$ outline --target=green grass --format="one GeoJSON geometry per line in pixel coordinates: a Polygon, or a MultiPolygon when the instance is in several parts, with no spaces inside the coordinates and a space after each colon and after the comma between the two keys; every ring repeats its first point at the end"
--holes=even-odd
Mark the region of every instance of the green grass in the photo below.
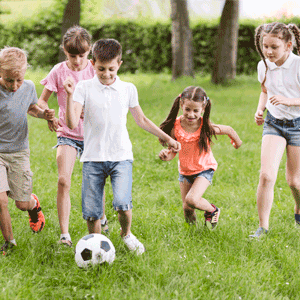
{"type": "MultiPolygon", "coordinates": [[[[300,281],[298,276],[299,232],[294,226],[293,213],[293,199],[285,180],[285,158],[282,162],[275,189],[275,198],[270,220],[271,226],[270,234],[260,242],[247,240],[248,235],[257,229],[256,191],[260,165],[260,148],[262,128],[255,125],[253,116],[256,109],[259,93],[259,85],[254,77],[240,77],[230,86],[212,86],[208,77],[184,78],[172,83],[168,75],[121,75],[122,79],[135,83],[139,92],[140,104],[147,117],[158,124],[165,118],[174,98],[188,85],[199,85],[205,88],[213,103],[211,119],[215,123],[227,124],[235,128],[243,141],[242,147],[236,151],[231,145],[228,136],[219,136],[213,147],[213,153],[219,164],[213,183],[207,190],[204,196],[221,208],[222,212],[218,228],[213,233],[203,228],[203,212],[198,213],[199,224],[191,227],[184,222],[178,181],[177,158],[170,162],[161,162],[157,155],[161,148],[156,138],[135,125],[132,116],[128,115],[128,128],[135,158],[133,176],[133,217],[132,232],[145,244],[147,252],[138,257],[128,252],[119,236],[119,226],[116,213],[112,208],[112,194],[110,182],[106,185],[106,210],[110,228],[110,238],[116,249],[116,260],[112,265],[95,267],[87,270],[79,269],[74,260],[74,250],[58,246],[59,228],[56,207],[57,170],[55,157],[56,151],[51,148],[56,142],[56,136],[48,130],[45,121],[29,117],[31,160],[31,167],[34,174],[34,191],[40,198],[46,218],[46,228],[39,234],[34,234],[29,230],[27,214],[16,209],[11,200],[9,209],[11,213],[13,228],[18,247],[10,256],[0,258],[0,299],[175,299],[298,299],[300,281]]],[[[77,160],[72,180],[71,195],[72,209],[70,229],[74,244],[88,232],[81,214],[81,163],[77,160]]],[[[27,76],[36,83],[38,95],[43,91],[39,82],[47,73],[40,71],[28,71],[27,76]]],[[[54,96],[49,105],[57,110],[54,96]]]]}

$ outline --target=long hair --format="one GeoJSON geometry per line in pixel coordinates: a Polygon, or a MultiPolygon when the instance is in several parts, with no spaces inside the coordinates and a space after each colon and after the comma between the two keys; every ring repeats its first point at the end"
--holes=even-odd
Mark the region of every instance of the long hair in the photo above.
{"type": "Polygon", "coordinates": [[[298,27],[294,24],[285,25],[285,24],[277,22],[261,25],[255,29],[255,44],[257,51],[262,59],[266,68],[265,75],[264,79],[262,83],[262,87],[265,89],[264,85],[266,80],[266,76],[268,68],[265,57],[264,57],[262,49],[262,44],[263,36],[266,34],[270,34],[275,35],[286,43],[295,41],[296,45],[297,53],[299,56],[300,52],[300,32],[298,27]]]}
{"type": "MultiPolygon", "coordinates": [[[[209,117],[210,117],[211,105],[211,101],[204,90],[199,87],[191,86],[186,88],[185,88],[181,95],[177,96],[174,101],[169,114],[165,120],[160,126],[160,127],[166,134],[170,135],[175,123],[180,107],[180,103],[186,101],[184,100],[189,100],[202,103],[205,108],[203,116],[203,120],[200,134],[199,143],[200,152],[204,151],[207,152],[211,143],[212,136],[215,136],[215,131],[211,124],[209,117]]],[[[160,143],[164,146],[167,144],[159,138],[160,143]]]]}

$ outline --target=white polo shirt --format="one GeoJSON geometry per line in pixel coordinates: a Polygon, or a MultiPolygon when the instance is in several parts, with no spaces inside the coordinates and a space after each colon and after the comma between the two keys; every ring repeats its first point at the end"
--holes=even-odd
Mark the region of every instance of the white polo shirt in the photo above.
{"type": "MultiPolygon", "coordinates": [[[[272,62],[267,59],[268,70],[267,72],[265,86],[267,89],[268,100],[266,106],[267,110],[271,113],[271,115],[278,119],[292,119],[300,117],[300,106],[289,106],[281,105],[275,106],[270,103],[269,99],[274,95],[279,95],[284,96],[288,98],[300,98],[300,57],[291,52],[289,56],[282,66],[278,66],[272,62]]],[[[261,84],[264,79],[265,75],[265,66],[262,60],[258,64],[258,79],[261,84]]]]}
{"type": "Polygon", "coordinates": [[[133,84],[121,81],[118,76],[113,84],[108,86],[101,84],[96,74],[93,79],[81,81],[76,85],[74,93],[73,100],[80,103],[84,106],[84,150],[81,159],[82,162],[91,161],[121,161],[130,159],[133,160],[132,145],[130,141],[126,125],[127,121],[127,115],[129,107],[133,108],[139,105],[137,90],[133,84]]]}

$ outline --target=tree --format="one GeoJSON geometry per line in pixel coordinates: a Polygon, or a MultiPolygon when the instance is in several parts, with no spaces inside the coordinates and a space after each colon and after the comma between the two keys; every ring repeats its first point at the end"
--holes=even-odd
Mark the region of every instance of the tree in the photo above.
{"type": "Polygon", "coordinates": [[[215,63],[213,68],[212,77],[212,82],[216,84],[221,84],[229,81],[235,78],[236,74],[237,44],[238,46],[238,30],[239,26],[238,22],[239,12],[239,0],[226,0],[223,9],[217,35],[215,51],[214,55],[215,63]]]}
{"type": "Polygon", "coordinates": [[[185,76],[194,76],[193,54],[192,45],[192,33],[189,27],[189,17],[187,5],[187,0],[171,0],[171,9],[172,31],[172,80],[184,75],[185,76]]]}
{"type": "MultiPolygon", "coordinates": [[[[63,38],[64,35],[68,29],[69,28],[75,25],[79,25],[80,21],[80,18],[81,4],[80,0],[68,0],[68,1],[65,7],[63,17],[62,24],[61,37],[63,38]]],[[[59,55],[59,62],[60,62],[64,61],[65,57],[65,56],[62,50],[60,50],[59,55]]]]}

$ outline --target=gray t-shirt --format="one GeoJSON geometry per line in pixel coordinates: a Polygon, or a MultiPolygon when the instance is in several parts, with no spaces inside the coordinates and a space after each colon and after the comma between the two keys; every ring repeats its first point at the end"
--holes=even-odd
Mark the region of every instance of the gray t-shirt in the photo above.
{"type": "Polygon", "coordinates": [[[15,92],[10,92],[5,89],[0,85],[0,152],[17,152],[29,148],[28,136],[28,132],[27,113],[29,108],[32,104],[36,104],[38,99],[34,83],[29,80],[25,80],[19,89],[15,92]]]}

